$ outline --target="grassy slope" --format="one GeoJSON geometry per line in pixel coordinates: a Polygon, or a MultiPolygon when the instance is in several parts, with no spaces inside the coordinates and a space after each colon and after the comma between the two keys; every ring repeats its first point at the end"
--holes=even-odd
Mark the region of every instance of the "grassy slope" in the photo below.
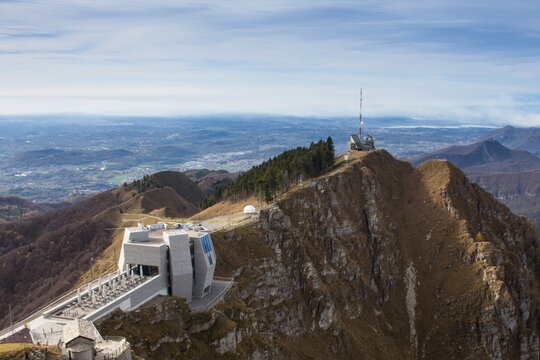
{"type": "Polygon", "coordinates": [[[43,354],[47,353],[46,360],[56,360],[60,359],[60,354],[56,347],[51,347],[41,346],[30,344],[0,344],[0,360],[24,360],[28,358],[28,354],[34,351],[38,351],[43,354]]]}

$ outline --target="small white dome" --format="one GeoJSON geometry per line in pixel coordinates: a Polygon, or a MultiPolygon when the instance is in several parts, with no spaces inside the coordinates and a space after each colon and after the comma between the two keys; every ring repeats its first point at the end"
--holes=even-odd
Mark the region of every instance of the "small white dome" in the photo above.
{"type": "Polygon", "coordinates": [[[245,205],[243,212],[246,214],[255,214],[257,212],[255,207],[251,205],[247,205],[246,207],[245,205]]]}

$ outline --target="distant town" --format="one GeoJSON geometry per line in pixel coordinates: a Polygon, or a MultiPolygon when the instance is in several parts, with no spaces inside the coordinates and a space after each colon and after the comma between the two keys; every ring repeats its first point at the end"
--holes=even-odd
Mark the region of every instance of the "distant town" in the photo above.
{"type": "MultiPolygon", "coordinates": [[[[197,126],[193,127],[193,119],[143,118],[116,118],[105,121],[83,118],[61,118],[47,119],[50,123],[46,126],[37,118],[2,118],[0,128],[0,196],[14,195],[38,202],[55,202],[64,201],[102,191],[162,170],[223,169],[232,172],[243,171],[286,150],[330,135],[335,141],[336,153],[346,152],[348,136],[355,131],[355,120],[351,118],[322,119],[318,118],[262,117],[249,117],[201,118],[196,121],[197,126]]],[[[366,121],[367,129],[375,138],[378,147],[386,149],[395,156],[402,159],[411,159],[443,147],[468,143],[494,129],[489,127],[468,127],[456,122],[438,123],[441,127],[433,128],[428,121],[391,118],[376,118],[366,121]]]]}

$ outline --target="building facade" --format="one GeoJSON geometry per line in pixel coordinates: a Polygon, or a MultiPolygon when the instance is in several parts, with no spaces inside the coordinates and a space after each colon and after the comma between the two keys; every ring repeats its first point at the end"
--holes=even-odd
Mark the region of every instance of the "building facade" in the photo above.
{"type": "Polygon", "coordinates": [[[119,270],[144,276],[151,276],[158,275],[163,286],[167,288],[170,295],[183,297],[190,301],[195,298],[202,298],[210,292],[216,263],[216,256],[210,234],[202,229],[172,229],[168,230],[163,227],[156,227],[150,228],[140,225],[139,227],[129,228],[125,230],[121,252],[118,264],[119,270]]]}

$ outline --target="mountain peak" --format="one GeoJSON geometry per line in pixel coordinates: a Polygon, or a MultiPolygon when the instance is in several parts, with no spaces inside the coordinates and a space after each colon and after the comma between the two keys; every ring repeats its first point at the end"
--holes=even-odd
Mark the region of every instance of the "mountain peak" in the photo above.
{"type": "Polygon", "coordinates": [[[512,149],[526,150],[535,154],[540,155],[540,128],[536,127],[524,128],[520,128],[509,126],[504,127],[490,132],[484,136],[481,140],[489,139],[493,139],[497,140],[506,146],[512,149]]]}
{"type": "MultiPolygon", "coordinates": [[[[371,358],[464,358],[474,355],[478,348],[484,348],[489,357],[509,358],[534,353],[534,345],[521,349],[517,328],[531,328],[531,334],[537,334],[537,324],[528,320],[537,311],[534,305],[528,306],[525,315],[516,310],[532,301],[537,284],[533,275],[533,260],[520,262],[519,258],[535,259],[535,234],[530,225],[466,178],[462,171],[448,161],[430,160],[415,169],[408,163],[394,159],[384,150],[353,154],[348,161],[325,175],[302,183],[278,199],[274,205],[261,211],[260,222],[214,235],[217,252],[224,254],[219,272],[224,276],[237,275],[240,308],[252,309],[252,315],[244,313],[238,315],[264,319],[264,341],[269,341],[270,349],[280,348],[281,354],[294,358],[308,357],[312,350],[300,344],[279,342],[279,335],[300,336],[310,343],[317,338],[339,334],[340,340],[331,348],[321,349],[321,358],[345,358],[353,356],[371,358]],[[505,335],[498,340],[493,340],[493,332],[505,335]]],[[[237,332],[258,330],[236,328],[237,332]]],[[[538,340],[532,335],[531,344],[538,340]]]]}
{"type": "Polygon", "coordinates": [[[488,139],[469,145],[455,145],[423,156],[413,160],[412,163],[418,165],[430,159],[436,159],[447,160],[451,162],[462,169],[477,167],[480,172],[482,170],[481,166],[487,166],[494,163],[507,164],[503,166],[510,166],[514,172],[517,161],[522,167],[528,169],[536,167],[540,167],[540,160],[534,155],[522,150],[512,150],[506,147],[496,140],[492,139],[488,139]]]}

